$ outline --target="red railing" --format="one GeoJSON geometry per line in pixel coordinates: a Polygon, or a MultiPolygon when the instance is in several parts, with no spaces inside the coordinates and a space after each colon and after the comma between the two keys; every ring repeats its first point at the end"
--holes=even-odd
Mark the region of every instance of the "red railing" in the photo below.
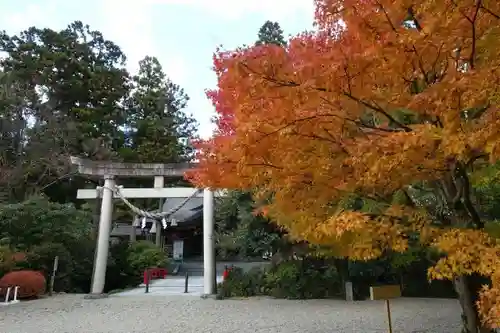
{"type": "Polygon", "coordinates": [[[149,268],[144,271],[143,277],[143,281],[146,285],[152,280],[161,278],[164,280],[167,274],[167,270],[164,268],[149,268]]]}

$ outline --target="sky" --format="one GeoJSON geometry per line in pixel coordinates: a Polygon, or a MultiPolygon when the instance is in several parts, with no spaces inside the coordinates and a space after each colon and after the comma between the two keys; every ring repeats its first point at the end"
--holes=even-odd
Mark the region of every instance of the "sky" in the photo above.
{"type": "Polygon", "coordinates": [[[47,0],[0,0],[0,28],[10,34],[16,34],[25,29],[32,26],[43,28],[62,29],[75,20],[79,20],[93,29],[101,31],[107,39],[112,40],[120,46],[128,58],[127,67],[133,73],[137,70],[138,62],[147,55],[157,57],[161,63],[167,76],[174,82],[182,87],[190,97],[187,112],[193,114],[200,124],[199,133],[203,138],[209,137],[213,129],[210,119],[214,114],[214,109],[203,91],[216,87],[216,77],[212,70],[212,55],[217,46],[221,45],[226,49],[233,49],[244,44],[251,44],[256,41],[258,30],[266,20],[278,21],[286,35],[295,35],[305,30],[312,29],[313,13],[313,0],[121,0],[101,0],[79,1],[47,0]]]}

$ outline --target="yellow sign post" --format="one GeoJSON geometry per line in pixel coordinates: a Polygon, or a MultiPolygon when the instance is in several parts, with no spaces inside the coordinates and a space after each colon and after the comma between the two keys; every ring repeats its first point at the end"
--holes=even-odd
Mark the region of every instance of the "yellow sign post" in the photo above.
{"type": "Polygon", "coordinates": [[[386,305],[387,315],[388,319],[389,333],[393,333],[392,328],[392,324],[390,306],[390,299],[397,298],[401,297],[401,290],[400,285],[388,285],[384,286],[374,286],[370,287],[370,300],[386,300],[386,305]]]}

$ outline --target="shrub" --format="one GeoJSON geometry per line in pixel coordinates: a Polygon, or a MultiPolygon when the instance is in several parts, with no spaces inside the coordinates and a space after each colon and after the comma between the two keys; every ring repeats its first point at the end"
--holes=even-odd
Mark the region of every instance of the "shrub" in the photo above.
{"type": "Polygon", "coordinates": [[[417,259],[408,260],[400,255],[394,260],[394,256],[382,258],[365,262],[350,262],[349,267],[349,271],[350,279],[353,284],[353,288],[355,299],[360,300],[369,299],[370,295],[369,288],[375,285],[400,284],[403,297],[434,297],[455,298],[456,294],[452,282],[444,280],[442,281],[436,280],[432,281],[428,281],[427,270],[429,267],[433,266],[436,259],[432,258],[432,253],[421,252],[416,254],[417,259]],[[396,260],[400,260],[410,262],[402,267],[401,263],[395,262],[396,260]]]}
{"type": "Polygon", "coordinates": [[[111,245],[108,260],[105,285],[105,291],[107,292],[118,289],[123,289],[129,286],[133,285],[137,282],[137,278],[135,277],[127,259],[129,248],[129,242],[121,242],[116,244],[111,245]]]}
{"type": "Polygon", "coordinates": [[[141,275],[146,268],[155,267],[166,267],[167,263],[167,258],[165,252],[154,244],[148,241],[138,241],[133,243],[129,246],[127,258],[128,263],[131,269],[141,275]]]}
{"type": "Polygon", "coordinates": [[[265,280],[265,272],[261,269],[257,267],[252,268],[249,272],[244,272],[240,267],[234,267],[230,272],[226,280],[219,285],[218,292],[218,298],[241,297],[247,297],[264,294],[265,290],[264,282],[265,280]]]}
{"type": "Polygon", "coordinates": [[[141,283],[144,270],[151,267],[166,267],[168,262],[164,251],[149,241],[138,241],[131,244],[124,241],[112,246],[110,250],[110,256],[108,262],[108,269],[106,277],[106,291],[121,289],[132,286],[136,286],[141,283]]]}
{"type": "Polygon", "coordinates": [[[94,260],[95,239],[87,238],[78,241],[74,246],[66,247],[71,256],[73,265],[73,271],[71,277],[71,287],[70,291],[76,293],[88,293],[90,290],[94,260]]]}
{"type": "Polygon", "coordinates": [[[281,263],[275,267],[266,274],[266,286],[268,289],[267,293],[272,296],[277,298],[300,299],[328,298],[341,296],[342,292],[341,280],[334,266],[326,264],[322,259],[307,258],[303,260],[292,260],[281,263]]]}
{"type": "Polygon", "coordinates": [[[6,290],[8,287],[12,287],[19,286],[18,295],[19,299],[36,297],[40,296],[44,294],[46,289],[46,280],[42,273],[37,271],[29,270],[22,270],[8,273],[0,279],[0,287],[2,291],[2,296],[5,296],[6,290]]]}
{"type": "Polygon", "coordinates": [[[15,253],[11,250],[9,246],[5,245],[0,245],[0,277],[14,269],[16,266],[17,257],[15,253]]]}
{"type": "Polygon", "coordinates": [[[73,259],[64,245],[57,243],[45,243],[43,244],[32,247],[27,256],[27,264],[29,269],[41,272],[47,279],[51,275],[53,270],[54,258],[58,255],[58,267],[55,278],[54,285],[54,291],[70,291],[72,286],[72,275],[74,270],[73,259]]]}
{"type": "Polygon", "coordinates": [[[47,275],[51,274],[54,257],[59,255],[59,268],[56,276],[55,289],[73,292],[87,292],[90,284],[93,262],[93,252],[95,241],[92,236],[92,212],[88,209],[77,209],[73,204],[61,204],[49,201],[46,197],[36,196],[17,204],[4,203],[0,204],[0,247],[6,246],[26,253],[27,257],[24,262],[6,263],[2,260],[2,249],[0,249],[0,275],[9,271],[22,269],[41,270],[47,275]]]}
{"type": "Polygon", "coordinates": [[[299,299],[326,298],[337,297],[342,295],[342,291],[340,279],[334,266],[325,264],[323,260],[305,259],[307,260],[292,260],[283,262],[267,271],[261,269],[255,268],[246,273],[239,268],[235,268],[224,282],[220,284],[218,294],[219,298],[242,296],[245,297],[259,295],[268,295],[276,298],[299,299]]]}

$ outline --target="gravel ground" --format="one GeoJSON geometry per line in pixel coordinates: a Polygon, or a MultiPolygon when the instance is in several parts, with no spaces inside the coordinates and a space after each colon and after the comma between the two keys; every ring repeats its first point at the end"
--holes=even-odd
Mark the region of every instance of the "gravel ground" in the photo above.
{"type": "MultiPolygon", "coordinates": [[[[363,333],[388,332],[384,303],[379,301],[349,302],[330,300],[293,301],[251,298],[244,300],[228,300],[220,301],[195,297],[169,296],[150,296],[110,297],[105,299],[91,300],[84,299],[82,295],[61,295],[51,298],[0,307],[0,332],[13,333],[130,333],[135,332],[150,333],[207,333],[211,332],[222,333],[262,333],[266,332],[279,333],[323,333],[348,332],[363,333]]],[[[394,332],[417,333],[457,333],[460,312],[456,300],[418,299],[396,299],[391,302],[394,332]]]]}

